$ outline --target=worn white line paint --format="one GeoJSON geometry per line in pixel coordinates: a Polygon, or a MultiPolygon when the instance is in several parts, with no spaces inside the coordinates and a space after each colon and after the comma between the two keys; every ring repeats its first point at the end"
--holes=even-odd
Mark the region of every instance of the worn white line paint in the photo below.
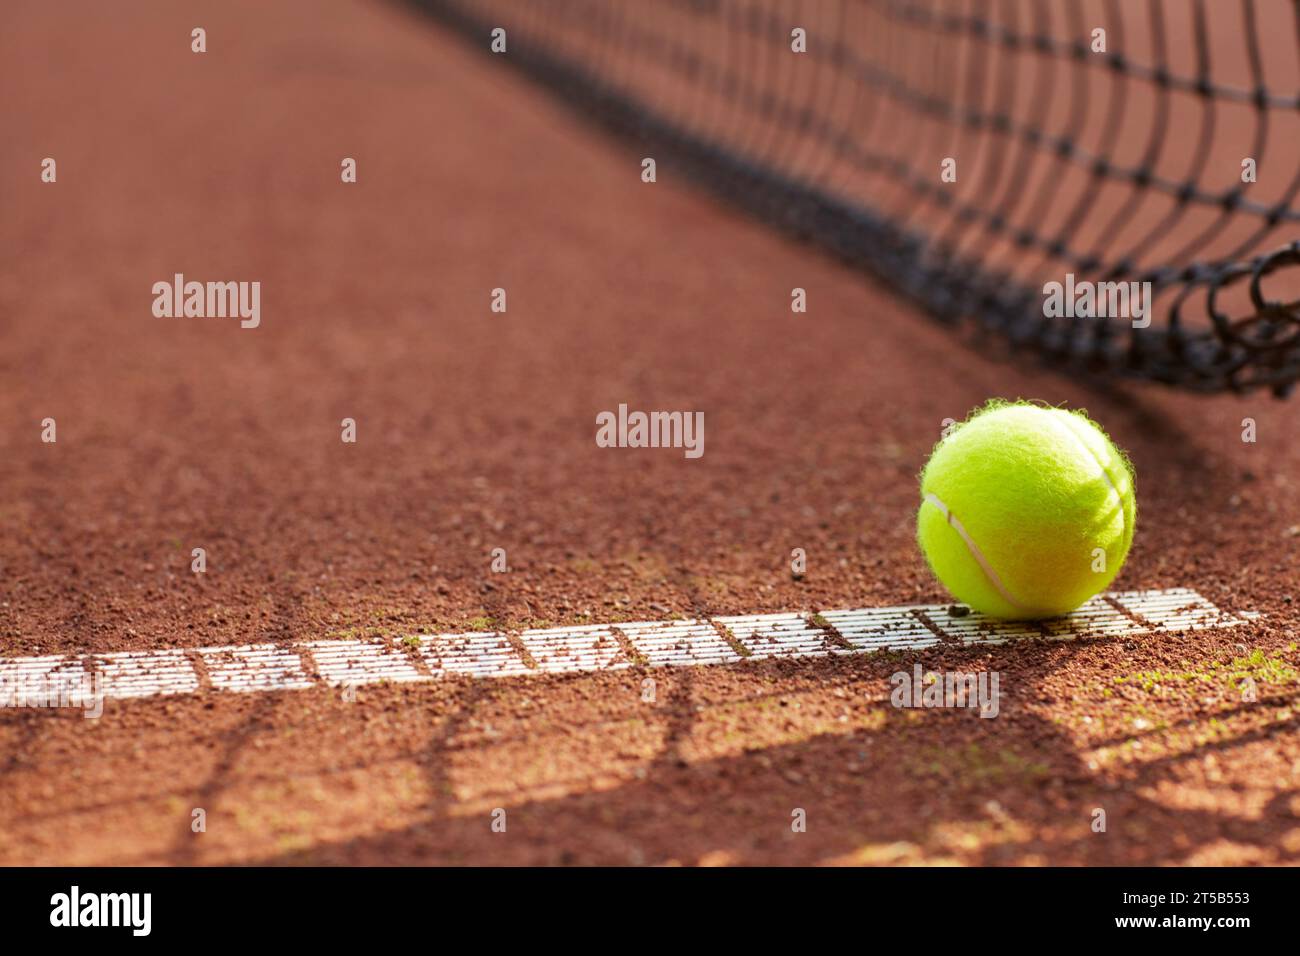
{"type": "Polygon", "coordinates": [[[1053,640],[1070,640],[1080,637],[1117,637],[1143,633],[1144,627],[1114,608],[1103,596],[1098,596],[1085,603],[1068,618],[1040,622],[1046,637],[1053,640]]]}
{"type": "Polygon", "coordinates": [[[830,650],[822,631],[809,625],[803,616],[797,613],[717,617],[713,619],[729,631],[739,644],[749,651],[751,658],[825,656],[830,650]]]}
{"type": "Polygon", "coordinates": [[[81,657],[58,655],[41,656],[21,658],[0,658],[0,679],[27,677],[41,677],[57,672],[64,674],[70,673],[85,674],[84,665],[81,657]]]}
{"type": "Polygon", "coordinates": [[[838,651],[848,653],[894,650],[921,649],[941,643],[940,639],[915,612],[941,610],[946,614],[946,608],[930,608],[919,606],[832,611],[821,612],[821,617],[853,647],[853,651],[838,651]]]}
{"type": "Polygon", "coordinates": [[[100,654],[93,657],[93,667],[101,680],[104,696],[111,698],[126,698],[191,693],[199,689],[198,675],[183,649],[145,652],[120,652],[100,654]]]}
{"type": "Polygon", "coordinates": [[[282,689],[303,689],[313,685],[313,678],[303,669],[302,660],[295,648],[271,644],[228,647],[201,648],[197,652],[207,670],[213,689],[236,692],[251,692],[282,689]]]}
{"type": "Polygon", "coordinates": [[[32,701],[87,700],[86,695],[94,692],[91,676],[86,669],[82,658],[72,656],[46,655],[37,657],[0,659],[0,708],[23,706],[32,701]]]}
{"type": "Polygon", "coordinates": [[[961,616],[950,615],[947,607],[923,608],[927,618],[947,637],[966,645],[980,645],[985,644],[1000,645],[1012,640],[1042,637],[1043,633],[1035,622],[990,619],[974,613],[961,616]]]}
{"type": "Polygon", "coordinates": [[[541,671],[551,673],[625,668],[632,664],[626,658],[612,628],[608,625],[575,626],[576,627],[527,630],[520,634],[520,640],[541,671]]]}
{"type": "Polygon", "coordinates": [[[426,678],[403,652],[388,646],[383,640],[357,640],[335,641],[324,640],[305,643],[319,673],[326,682],[334,685],[353,686],[384,681],[418,681],[426,678]]]}
{"type": "Polygon", "coordinates": [[[481,677],[518,676],[532,672],[519,656],[506,635],[493,632],[476,632],[467,634],[445,634],[419,637],[419,653],[434,677],[441,677],[447,674],[481,677]]]}
{"type": "Polygon", "coordinates": [[[614,625],[650,666],[680,666],[735,662],[743,659],[720,635],[710,622],[697,620],[621,623],[614,625]]]}
{"type": "Polygon", "coordinates": [[[255,644],[227,647],[0,659],[0,707],[14,705],[9,698],[34,682],[85,683],[93,670],[106,697],[122,698],[194,693],[202,687],[193,659],[201,660],[213,690],[232,692],[282,691],[324,684],[339,686],[438,679],[447,676],[508,677],[539,673],[589,672],[632,667],[619,634],[649,667],[725,664],[775,657],[787,658],[927,649],[948,641],[970,645],[1001,644],[1029,638],[1059,641],[1239,626],[1258,615],[1224,613],[1192,589],[1121,592],[1094,598],[1069,617],[1040,622],[997,621],[978,614],[950,615],[947,605],[936,605],[729,616],[707,619],[602,624],[527,630],[517,636],[533,663],[524,660],[508,634],[494,632],[424,635],[405,643],[380,640],[318,640],[296,645],[255,644]],[[743,658],[720,634],[719,625],[751,656],[743,658]],[[829,639],[821,624],[828,625],[852,650],[829,639]],[[314,667],[315,675],[303,666],[304,655],[314,667]]]}
{"type": "Polygon", "coordinates": [[[1196,630],[1222,626],[1218,622],[1225,615],[1218,608],[1191,589],[1178,588],[1148,592],[1121,592],[1111,595],[1127,611],[1166,630],[1196,630]]]}

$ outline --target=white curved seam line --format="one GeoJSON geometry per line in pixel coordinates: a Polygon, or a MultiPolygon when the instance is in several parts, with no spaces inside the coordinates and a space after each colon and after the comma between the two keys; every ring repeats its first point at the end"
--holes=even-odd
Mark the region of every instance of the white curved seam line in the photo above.
{"type": "MultiPolygon", "coordinates": [[[[1106,481],[1118,500],[1121,519],[1124,523],[1127,533],[1127,518],[1124,507],[1124,499],[1111,477],[1107,469],[1093,450],[1079,435],[1072,426],[1061,423],[1052,416],[1053,421],[1058,421],[1071,435],[1078,444],[1082,446],[1087,453],[1097,465],[1106,481]]],[[[1072,414],[1066,411],[1067,415],[1072,414]]]]}
{"type": "Polygon", "coordinates": [[[970,553],[998,592],[1009,604],[1023,611],[1031,610],[1011,596],[996,573],[960,521],[934,493],[927,493],[924,499],[939,509],[946,519],[948,524],[955,529],[965,543],[970,553]]]}

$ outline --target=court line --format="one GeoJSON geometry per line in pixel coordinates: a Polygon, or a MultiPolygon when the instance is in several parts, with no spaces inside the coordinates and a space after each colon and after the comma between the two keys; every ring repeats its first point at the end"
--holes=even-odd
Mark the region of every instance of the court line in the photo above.
{"type": "Polygon", "coordinates": [[[265,643],[201,648],[0,658],[0,707],[18,705],[16,695],[55,694],[80,687],[110,700],[201,693],[253,693],[327,686],[349,688],[384,682],[420,682],[455,676],[482,678],[571,673],[646,667],[722,665],[772,658],[810,658],[952,646],[996,645],[1026,639],[1053,641],[1136,636],[1242,625],[1259,615],[1224,612],[1190,588],[1114,592],[1094,598],[1068,617],[1040,622],[998,621],[973,612],[953,614],[947,604],[726,616],[662,621],[621,622],[528,630],[413,635],[405,640],[371,639],[315,640],[285,646],[265,643]]]}

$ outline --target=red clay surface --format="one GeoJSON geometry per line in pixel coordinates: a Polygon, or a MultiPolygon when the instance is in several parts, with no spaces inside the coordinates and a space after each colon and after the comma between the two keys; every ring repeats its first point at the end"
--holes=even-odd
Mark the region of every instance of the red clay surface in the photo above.
{"type": "Polygon", "coordinates": [[[1002,714],[891,708],[888,678],[917,655],[657,670],[657,703],[641,701],[642,672],[363,688],[351,703],[334,690],[111,702],[99,721],[68,711],[0,711],[0,863],[880,863],[1223,864],[1295,862],[1300,856],[1300,763],[1295,594],[1300,576],[1300,438],[1295,405],[1260,396],[1202,399],[1134,385],[1102,391],[1051,373],[985,359],[866,279],[741,217],[661,170],[657,185],[640,183],[639,156],[593,130],[546,94],[406,9],[385,4],[29,4],[11,11],[0,41],[0,184],[0,652],[7,656],[415,633],[945,600],[913,542],[917,474],[944,421],[996,395],[1085,407],[1131,455],[1138,474],[1139,532],[1117,589],[1191,586],[1222,608],[1264,614],[1248,627],[1147,639],[924,652],[927,669],[1001,672],[1002,714]],[[154,319],[150,286],[178,271],[196,280],[260,280],[262,327],[243,331],[233,319],[154,319]],[[618,407],[706,412],[706,454],[597,448],[594,415],[618,407]],[[807,549],[808,575],[794,581],[787,566],[792,548],[807,549]],[[359,183],[338,182],[342,157],[358,159],[359,183]],[[790,314],[793,286],[808,289],[809,314],[790,314]],[[189,52],[193,26],[208,28],[209,53],[189,52]],[[38,180],[43,157],[58,159],[58,184],[38,180]],[[494,547],[507,549],[510,573],[489,572],[494,547]],[[193,547],[208,550],[208,573],[189,572],[193,547]],[[357,419],[359,442],[340,442],[342,418],[357,419]],[[508,314],[488,310],[496,286],[508,291],[508,314]],[[39,441],[45,417],[57,420],[57,444],[39,441]],[[1258,443],[1242,443],[1242,419],[1257,421],[1258,443]],[[1259,700],[1242,701],[1242,677],[1255,678],[1259,700]],[[807,811],[807,833],[791,832],[793,809],[807,811]],[[507,832],[491,832],[493,809],[507,810],[507,832]],[[206,810],[207,832],[191,832],[193,809],[206,810]],[[1091,831],[1095,808],[1107,811],[1107,833],[1091,831]]]}

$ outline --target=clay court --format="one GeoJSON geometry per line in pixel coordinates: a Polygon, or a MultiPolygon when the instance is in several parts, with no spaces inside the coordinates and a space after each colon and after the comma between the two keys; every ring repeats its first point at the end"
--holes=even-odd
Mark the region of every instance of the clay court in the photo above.
{"type": "MultiPolygon", "coordinates": [[[[1300,435],[1296,400],[1262,386],[1197,388],[1048,360],[975,325],[934,321],[934,303],[750,210],[665,150],[652,184],[641,177],[646,148],[454,22],[408,2],[21,4],[0,42],[0,668],[82,673],[107,682],[102,717],[73,708],[0,708],[0,864],[665,864],[1278,865],[1300,860],[1300,435]],[[945,426],[996,396],[1087,410],[1131,457],[1137,477],[1139,528],[1126,564],[1106,596],[1069,624],[961,623],[916,545],[917,476],[945,426]],[[597,446],[594,417],[619,406],[704,412],[705,453],[597,446]],[[150,287],[174,276],[261,282],[261,320],[155,317],[150,287]],[[1000,674],[1001,713],[893,707],[890,676],[924,670],[1000,674]],[[356,183],[339,180],[343,158],[356,158],[356,183]],[[43,158],[57,159],[57,183],[41,181],[43,158]],[[194,27],[206,29],[207,52],[191,52],[194,27]],[[793,288],[806,290],[807,312],[791,312],[793,288]],[[879,608],[882,627],[853,624],[879,608]]],[[[1261,152],[1248,115],[1223,110],[1214,140],[1232,182],[1240,155],[1281,156],[1266,206],[1280,201],[1294,172],[1294,117],[1274,126],[1261,152]]],[[[775,137],[762,153],[844,191],[868,176],[775,137]]],[[[873,194],[890,214],[932,231],[944,210],[898,190],[873,194]]],[[[1263,53],[1284,91],[1300,89],[1294,28],[1263,53]]],[[[847,124],[854,108],[811,74],[794,81],[847,124]]],[[[1216,220],[1209,214],[1143,247],[1161,259],[1216,220]]],[[[1200,150],[1196,124],[1176,120],[1164,130],[1170,154],[1200,150]]],[[[1159,227],[1169,211],[1153,202],[1122,230],[1128,243],[1159,227]]],[[[1274,386],[1295,366],[1294,339],[1260,365],[1274,386]]],[[[1283,219],[1242,260],[1296,240],[1297,224],[1283,219]]],[[[683,111],[692,125],[725,122],[727,109],[706,99],[683,111]]],[[[1082,246],[1103,243],[1114,207],[1078,226],[1082,246]]],[[[958,179],[959,197],[979,198],[987,151],[958,179]]],[[[1222,226],[1225,257],[1255,233],[1222,226]]],[[[988,243],[989,262],[1018,262],[1009,244],[988,243]]],[[[757,125],[732,141],[765,142],[757,125]]]]}

